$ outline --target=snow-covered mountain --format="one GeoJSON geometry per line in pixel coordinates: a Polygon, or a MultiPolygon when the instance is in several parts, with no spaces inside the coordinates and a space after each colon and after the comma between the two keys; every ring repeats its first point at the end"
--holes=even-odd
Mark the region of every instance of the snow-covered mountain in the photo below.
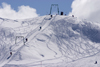
{"type": "Polygon", "coordinates": [[[99,54],[100,48],[100,27],[100,23],[87,21],[88,20],[80,20],[75,17],[67,16],[53,15],[52,19],[49,14],[45,16],[43,16],[29,19],[21,20],[13,20],[2,18],[0,18],[0,66],[3,67],[43,67],[99,67],[100,65],[99,57],[100,53],[99,54]],[[11,57],[10,52],[12,52],[12,56],[11,57]],[[26,40],[27,37],[27,42],[26,40]]]}

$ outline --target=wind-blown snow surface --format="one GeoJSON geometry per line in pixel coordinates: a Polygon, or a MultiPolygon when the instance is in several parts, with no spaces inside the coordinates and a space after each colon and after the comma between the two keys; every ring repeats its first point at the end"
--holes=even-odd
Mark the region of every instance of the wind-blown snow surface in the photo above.
{"type": "Polygon", "coordinates": [[[100,65],[100,52],[99,54],[100,48],[100,28],[100,24],[84,20],[78,20],[78,19],[74,17],[66,16],[54,15],[51,19],[49,14],[45,16],[22,20],[12,20],[1,18],[0,19],[0,66],[3,67],[99,67],[100,65]],[[12,51],[12,56],[8,59],[7,59],[10,55],[10,51],[12,51]],[[28,40],[26,43],[25,39],[28,38],[28,40]],[[97,61],[97,64],[94,63],[97,61]],[[40,28],[41,26],[41,30],[40,28]],[[23,39],[24,37],[24,41],[23,39]]]}

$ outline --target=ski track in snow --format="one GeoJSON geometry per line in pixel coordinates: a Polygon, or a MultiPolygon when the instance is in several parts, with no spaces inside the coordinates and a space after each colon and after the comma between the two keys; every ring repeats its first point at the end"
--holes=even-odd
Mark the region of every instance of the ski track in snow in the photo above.
{"type": "MultiPolygon", "coordinates": [[[[36,67],[34,66],[39,67],[41,66],[46,67],[62,67],[60,66],[64,67],[69,66],[67,67],[71,67],[75,66],[70,64],[71,63],[75,61],[77,62],[78,61],[83,59],[84,58],[94,57],[95,55],[99,54],[100,50],[99,45],[98,46],[99,41],[97,41],[91,38],[88,38],[89,36],[87,35],[88,41],[85,41],[85,37],[84,37],[86,34],[90,34],[91,30],[95,30],[93,31],[96,32],[96,36],[100,34],[98,32],[97,34],[97,29],[95,29],[89,28],[89,23],[88,23],[85,21],[83,25],[82,24],[83,22],[84,21],[79,21],[82,22],[82,23],[76,24],[79,25],[80,26],[73,26],[77,23],[72,23],[74,22],[76,22],[77,18],[73,18],[73,19],[72,21],[72,17],[63,17],[63,16],[59,18],[56,14],[53,18],[46,18],[49,16],[45,16],[40,25],[39,25],[34,29],[29,32],[25,37],[26,39],[27,37],[29,41],[28,42],[24,44],[22,40],[15,44],[11,46],[11,49],[5,53],[4,57],[0,58],[0,66],[9,67],[9,66],[16,67],[36,67]],[[45,39],[44,42],[46,43],[46,47],[54,53],[56,54],[54,55],[55,57],[58,53],[52,48],[51,48],[49,44],[52,40],[52,38],[55,38],[55,44],[56,42],[58,49],[59,47],[59,53],[60,51],[62,55],[58,57],[47,59],[45,59],[43,60],[25,64],[17,64],[19,65],[9,64],[9,62],[13,60],[13,59],[16,55],[17,53],[21,51],[21,50],[26,44],[30,42],[37,37],[40,33],[44,32],[47,28],[51,26],[52,25],[56,25],[53,27],[55,31],[55,34],[51,34],[54,36],[50,36],[47,41],[48,42],[45,42],[45,39]],[[82,38],[78,43],[74,41],[78,41],[70,38],[74,36],[79,36],[82,38]],[[68,26],[67,30],[69,31],[63,31],[63,27],[61,27],[61,30],[59,27],[63,25],[64,27],[64,23],[67,22],[67,26],[65,28],[68,26]],[[64,39],[64,36],[65,35],[65,37],[67,37],[66,34],[65,34],[59,34],[63,32],[64,33],[70,33],[68,39],[64,39]],[[9,52],[12,51],[13,53],[13,55],[8,59],[6,59],[10,56],[9,52]],[[72,31],[82,34],[80,35],[76,35],[74,34],[73,36],[73,32],[72,31]],[[93,41],[98,43],[93,43],[92,45],[88,42],[93,41]],[[89,32],[86,33],[86,28],[88,27],[88,29],[89,29],[89,32]],[[52,61],[56,61],[59,60],[57,63],[53,63],[52,61]],[[68,65],[63,63],[65,62],[62,61],[68,62],[66,63],[69,63],[68,65]],[[71,30],[69,26],[73,27],[72,28],[72,30],[71,30]],[[63,18],[63,21],[59,20],[63,18]],[[87,24],[88,25],[88,26],[86,26],[84,24],[87,24]],[[59,28],[57,30],[56,26],[57,27],[59,28]],[[78,32],[77,29],[77,28],[79,28],[78,32]],[[93,45],[96,44],[97,44],[97,46],[93,45]],[[62,58],[66,58],[67,59],[62,59],[62,58]],[[58,21],[56,20],[57,18],[58,20],[58,21]],[[67,20],[67,21],[64,20],[68,19],[67,20]],[[42,27],[42,29],[39,28],[42,27]],[[53,22],[56,21],[55,23],[53,22]],[[65,60],[68,59],[70,60],[65,60]],[[71,23],[69,23],[70,21],[71,23]],[[82,42],[83,44],[81,44],[82,42]],[[84,46],[82,45],[84,44],[84,46]],[[82,31],[79,31],[80,30],[82,31]],[[61,37],[63,38],[60,38],[61,37]]],[[[41,39],[37,39],[38,41],[42,41],[41,39]]],[[[39,19],[35,20],[37,22],[38,20],[39,19]]],[[[4,42],[6,44],[3,40],[0,41],[4,42]]],[[[1,50],[0,50],[1,53],[3,51],[1,50]]],[[[97,40],[100,38],[96,38],[97,40]]],[[[0,23],[3,24],[3,23],[4,22],[0,23]]],[[[94,35],[93,38],[95,38],[94,35]]],[[[24,20],[23,23],[25,22],[24,20]]],[[[92,36],[91,34],[90,36],[92,36]]],[[[19,30],[20,32],[20,29],[19,30]]]]}
{"type": "MultiPolygon", "coordinates": [[[[3,63],[7,58],[9,56],[9,52],[6,53],[6,55],[1,60],[4,60],[0,62],[1,66],[5,65],[4,65],[12,60],[12,58],[16,55],[16,53],[18,53],[23,48],[24,45],[22,44],[22,45],[18,46],[17,50],[14,50],[16,48],[16,44],[12,46],[13,48],[11,49],[12,52],[14,50],[14,52],[13,55],[11,56],[11,58],[6,61],[6,63],[3,63]]],[[[47,21],[44,21],[46,17],[43,19],[42,24],[33,30],[33,31],[31,31],[25,38],[28,38],[35,33],[37,34],[34,36],[35,39],[35,36],[37,36],[40,31],[38,33],[36,33],[39,30],[39,28],[41,26],[43,27],[46,24],[46,26],[45,27],[48,26],[48,24],[50,24],[50,23],[48,23],[46,24],[47,21]]],[[[19,42],[17,44],[21,44],[22,41],[19,42]]],[[[44,29],[42,30],[43,31],[44,29]]],[[[56,16],[54,18],[56,17],[56,16]]],[[[53,19],[52,20],[53,20],[53,19]]],[[[33,37],[33,36],[32,36],[33,37]]],[[[30,39],[31,40],[31,39],[30,39]]]]}

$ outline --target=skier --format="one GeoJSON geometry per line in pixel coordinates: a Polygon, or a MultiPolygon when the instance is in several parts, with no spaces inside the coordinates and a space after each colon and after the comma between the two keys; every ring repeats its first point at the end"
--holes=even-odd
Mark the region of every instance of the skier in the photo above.
{"type": "Polygon", "coordinates": [[[10,56],[6,59],[8,59],[12,56],[12,52],[10,52],[10,56]]]}
{"type": "Polygon", "coordinates": [[[12,52],[10,52],[10,57],[12,54],[12,52]]]}
{"type": "Polygon", "coordinates": [[[26,43],[28,41],[27,37],[26,39],[26,43]]]}
{"type": "Polygon", "coordinates": [[[95,64],[97,64],[97,61],[95,61],[95,64]]]}
{"type": "Polygon", "coordinates": [[[40,25],[40,31],[42,27],[40,25]]]}

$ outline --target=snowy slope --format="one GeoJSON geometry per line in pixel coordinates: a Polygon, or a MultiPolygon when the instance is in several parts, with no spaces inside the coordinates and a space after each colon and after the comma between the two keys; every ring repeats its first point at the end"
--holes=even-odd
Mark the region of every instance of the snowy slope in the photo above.
{"type": "Polygon", "coordinates": [[[66,16],[54,15],[52,18],[48,15],[45,16],[22,20],[12,20],[1,18],[0,19],[0,59],[0,65],[3,67],[40,67],[41,65],[45,67],[85,67],[90,67],[88,66],[95,67],[99,67],[99,58],[100,44],[99,46],[100,40],[100,33],[99,28],[100,30],[100,24],[95,22],[96,23],[85,20],[80,20],[75,17],[66,16]],[[8,59],[7,59],[10,55],[10,51],[14,52],[13,53],[13,55],[8,59]],[[28,42],[25,41],[25,38],[28,38],[28,42]],[[95,63],[96,60],[98,63],[98,65],[93,63],[95,63]],[[18,38],[16,39],[16,35],[18,38]],[[23,39],[24,37],[24,41],[23,43],[23,39]],[[16,44],[15,42],[15,38],[16,40],[16,44]],[[42,27],[41,29],[39,28],[42,27]]]}

